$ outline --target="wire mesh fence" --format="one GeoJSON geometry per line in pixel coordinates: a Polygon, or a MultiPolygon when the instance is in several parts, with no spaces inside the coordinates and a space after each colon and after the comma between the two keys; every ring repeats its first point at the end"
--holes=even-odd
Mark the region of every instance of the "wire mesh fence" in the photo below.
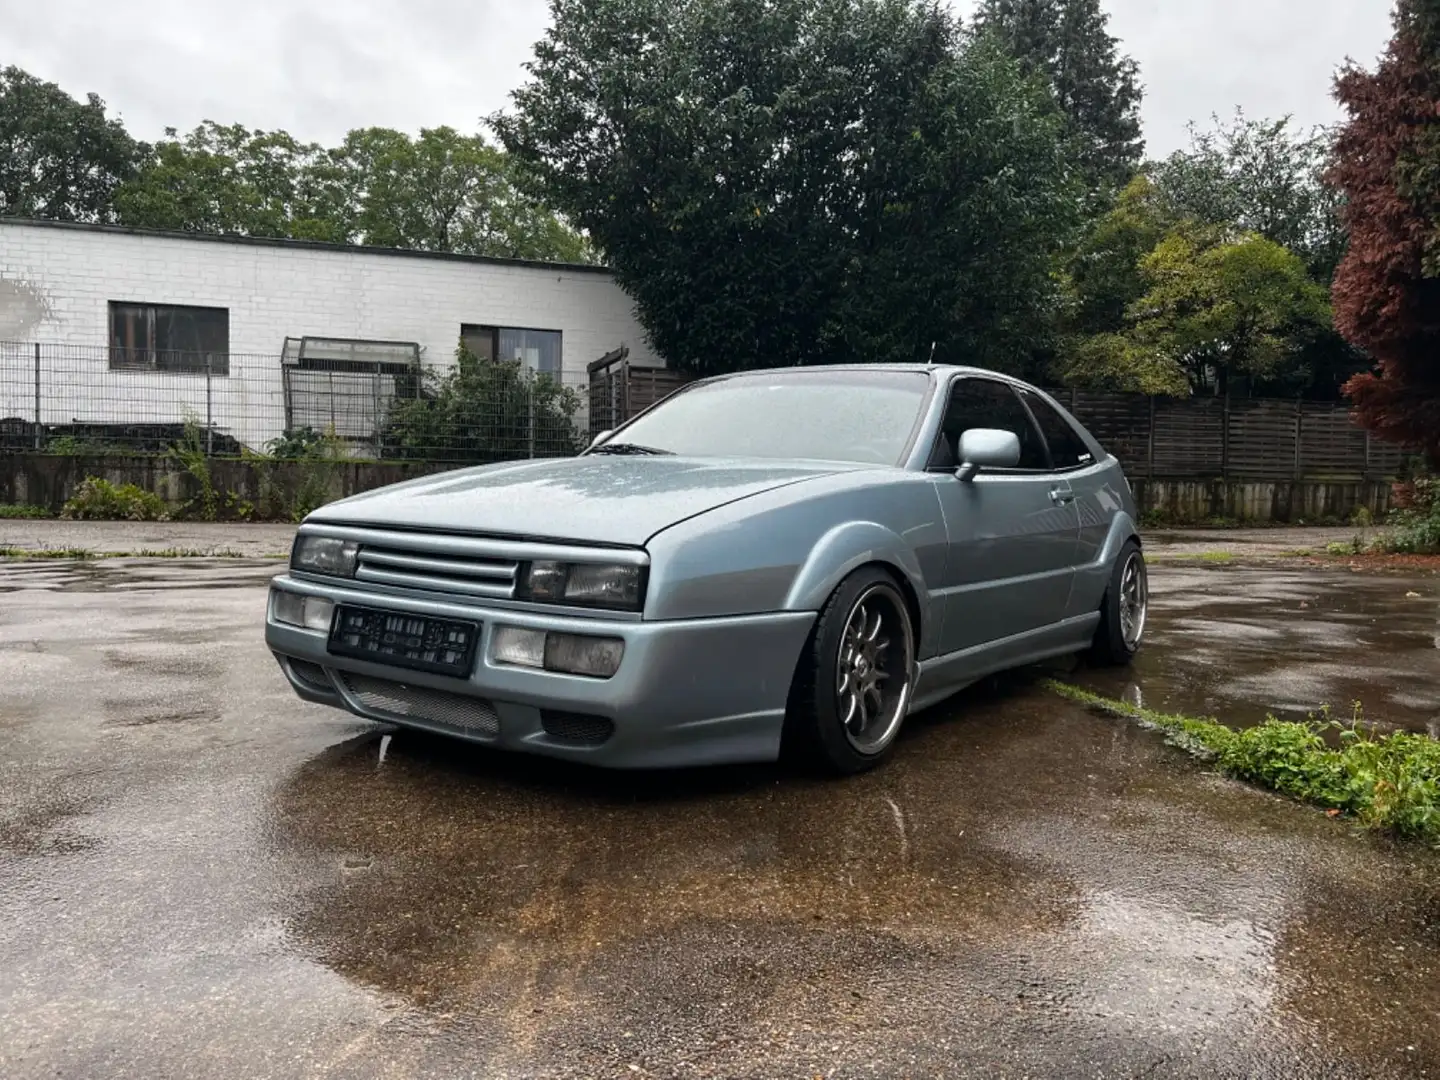
{"type": "MultiPolygon", "coordinates": [[[[392,351],[370,357],[329,352],[311,357],[287,344],[284,354],[165,354],[143,349],[0,342],[0,451],[84,454],[164,453],[176,445],[217,457],[259,453],[281,458],[333,457],[464,464],[574,455],[601,428],[612,428],[679,387],[686,378],[666,369],[633,368],[623,360],[561,375],[537,373],[518,364],[466,358],[438,369],[396,360],[392,351]]],[[[1278,400],[1206,398],[1172,399],[1130,394],[1064,389],[1053,392],[1136,477],[1262,481],[1392,479],[1404,469],[1407,454],[1357,428],[1347,405],[1278,400]]]]}
{"type": "Polygon", "coordinates": [[[329,456],[464,464],[572,455],[584,447],[588,430],[588,378],[583,374],[537,373],[515,363],[470,360],[444,368],[361,360],[296,361],[278,354],[190,354],[170,356],[155,351],[32,343],[0,343],[0,451],[109,454],[162,453],[181,441],[216,457],[260,453],[280,457],[329,456]]]}

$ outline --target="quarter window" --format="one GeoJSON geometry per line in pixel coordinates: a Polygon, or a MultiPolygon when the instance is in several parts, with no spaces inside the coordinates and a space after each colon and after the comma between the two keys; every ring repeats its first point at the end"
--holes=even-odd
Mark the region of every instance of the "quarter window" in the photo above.
{"type": "Polygon", "coordinates": [[[1058,412],[1040,397],[1028,391],[1020,392],[1040,428],[1048,446],[1053,467],[1057,470],[1067,470],[1086,467],[1094,463],[1093,455],[1073,426],[1058,412]]]}
{"type": "Polygon", "coordinates": [[[111,302],[109,306],[110,369],[228,375],[229,362],[228,309],[220,308],[111,302]]]}
{"type": "Polygon", "coordinates": [[[1017,471],[1047,471],[1049,467],[1044,441],[1015,392],[1006,384],[987,379],[963,378],[953,388],[938,442],[931,460],[931,468],[953,468],[960,463],[958,453],[960,437],[968,430],[984,428],[1012,431],[1019,439],[1021,451],[1017,471]]]}

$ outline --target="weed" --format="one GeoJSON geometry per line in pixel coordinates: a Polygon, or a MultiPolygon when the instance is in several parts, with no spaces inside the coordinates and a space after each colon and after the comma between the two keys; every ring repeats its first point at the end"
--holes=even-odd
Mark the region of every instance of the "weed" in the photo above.
{"type": "Polygon", "coordinates": [[[3,546],[0,550],[0,558],[23,560],[56,560],[60,559],[81,560],[90,560],[96,558],[96,553],[87,549],[72,548],[54,549],[28,549],[3,546]]]}
{"type": "Polygon", "coordinates": [[[165,503],[160,497],[133,484],[116,485],[104,479],[92,476],[83,481],[72,498],[65,503],[61,517],[76,520],[107,520],[158,521],[165,520],[167,516],[165,503]]]}
{"type": "Polygon", "coordinates": [[[200,486],[200,497],[186,505],[193,508],[198,500],[198,516],[204,521],[215,521],[218,515],[218,495],[214,488],[202,430],[198,418],[192,415],[186,415],[182,437],[168,452],[169,456],[180,463],[185,470],[200,486]]]}
{"type": "Polygon", "coordinates": [[[1133,719],[1165,733],[1170,741],[1212,762],[1228,775],[1351,816],[1366,828],[1440,844],[1440,740],[1410,732],[1381,733],[1366,724],[1358,702],[1348,723],[1334,722],[1327,707],[1307,721],[1281,721],[1271,717],[1257,727],[1235,730],[1213,720],[1162,713],[1105,697],[1050,679],[1045,685],[1060,695],[1093,708],[1133,719]]]}
{"type": "Polygon", "coordinates": [[[1397,485],[1396,498],[1398,508],[1388,521],[1389,529],[1373,546],[1382,552],[1396,554],[1440,554],[1440,478],[1419,477],[1405,485],[1397,485]]]}
{"type": "Polygon", "coordinates": [[[49,518],[53,516],[46,508],[30,505],[7,505],[0,505],[0,519],[40,519],[49,518]]]}

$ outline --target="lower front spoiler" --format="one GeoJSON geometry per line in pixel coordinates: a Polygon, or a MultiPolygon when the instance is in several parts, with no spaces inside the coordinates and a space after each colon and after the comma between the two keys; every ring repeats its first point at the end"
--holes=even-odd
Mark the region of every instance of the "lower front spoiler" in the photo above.
{"type": "Polygon", "coordinates": [[[474,677],[468,680],[417,672],[329,655],[324,635],[269,622],[266,641],[299,697],[339,708],[368,719],[436,733],[500,749],[546,755],[611,768],[663,768],[773,761],[778,758],[786,703],[799,656],[814,620],[814,613],[785,613],[762,616],[626,626],[627,648],[621,671],[613,680],[596,680],[490,665],[485,647],[474,677]]]}

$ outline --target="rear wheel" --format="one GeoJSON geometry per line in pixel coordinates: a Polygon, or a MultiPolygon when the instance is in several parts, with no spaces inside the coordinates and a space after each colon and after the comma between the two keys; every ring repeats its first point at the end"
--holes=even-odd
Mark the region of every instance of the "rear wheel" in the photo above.
{"type": "Polygon", "coordinates": [[[829,773],[854,774],[880,763],[891,748],[908,711],[914,684],[914,630],[907,603],[891,575],[878,568],[865,568],[851,575],[835,590],[819,616],[797,670],[788,705],[785,738],[788,754],[829,773]]]}
{"type": "Polygon", "coordinates": [[[1123,546],[1112,570],[1112,577],[1101,606],[1101,621],[1095,635],[1089,655],[1092,662],[1108,667],[1129,664],[1138,651],[1143,637],[1148,611],[1148,572],[1139,543],[1132,539],[1123,546]]]}

